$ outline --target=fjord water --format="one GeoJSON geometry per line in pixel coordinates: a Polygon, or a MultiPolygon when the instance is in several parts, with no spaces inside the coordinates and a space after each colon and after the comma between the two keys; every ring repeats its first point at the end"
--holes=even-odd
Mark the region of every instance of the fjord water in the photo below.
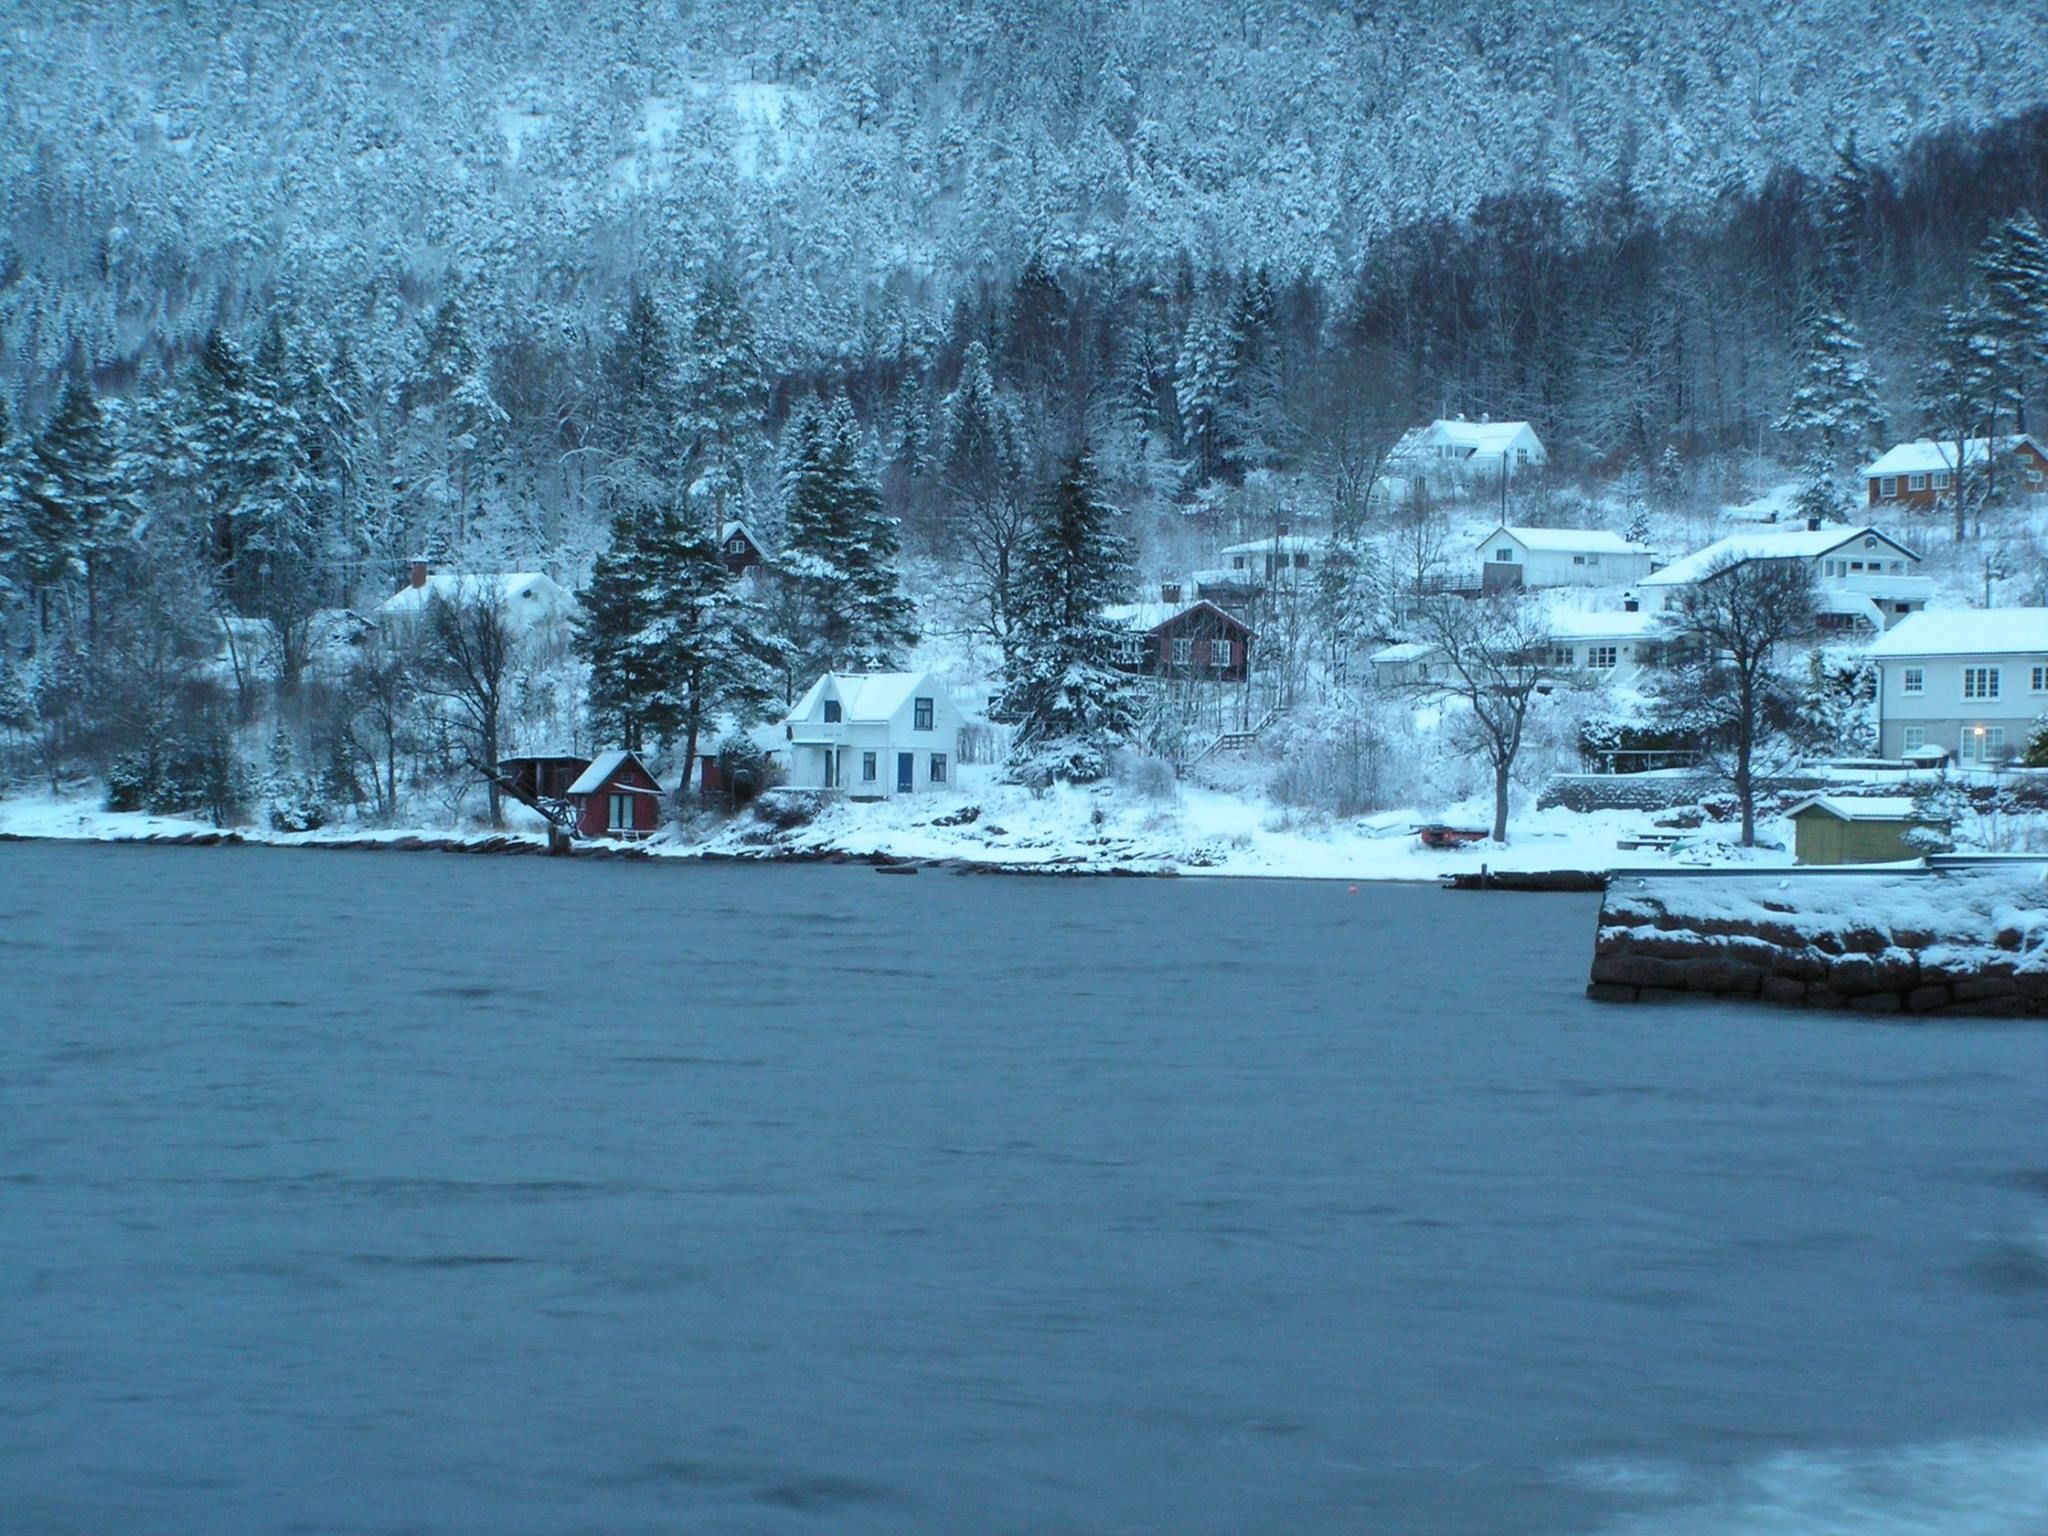
{"type": "Polygon", "coordinates": [[[1601,1008],[1582,1001],[1593,900],[1307,883],[876,877],[866,869],[0,845],[0,1528],[8,1532],[1727,1532],[2036,1532],[2048,1523],[2048,1037],[2037,1026],[1913,1025],[1724,1008],[1601,1008]]]}

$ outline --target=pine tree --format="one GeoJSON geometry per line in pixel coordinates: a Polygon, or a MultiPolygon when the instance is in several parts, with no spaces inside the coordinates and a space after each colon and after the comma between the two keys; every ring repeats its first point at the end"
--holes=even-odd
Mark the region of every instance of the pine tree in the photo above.
{"type": "Polygon", "coordinates": [[[915,642],[914,607],[898,585],[899,544],[894,521],[883,514],[879,490],[861,461],[859,430],[848,401],[842,396],[826,408],[808,408],[792,421],[784,489],[784,545],[780,560],[786,615],[794,650],[789,660],[806,673],[888,669],[899,664],[915,642]]]}
{"type": "Polygon", "coordinates": [[[1685,482],[1684,461],[1676,445],[1668,443],[1660,457],[1652,478],[1651,491],[1658,506],[1667,513],[1677,508],[1684,494],[1685,482]]]}
{"type": "Polygon", "coordinates": [[[1232,387],[1229,341],[1206,311],[1199,311],[1188,320],[1174,368],[1174,389],[1184,442],[1191,458],[1190,471],[1194,489],[1217,478],[1231,461],[1236,446],[1230,435],[1229,408],[1232,387]]]}
{"type": "Polygon", "coordinates": [[[1228,371],[1222,410],[1223,451],[1235,476],[1274,465],[1284,455],[1292,436],[1282,404],[1277,340],[1275,334],[1276,300],[1268,272],[1262,267],[1245,280],[1234,304],[1227,333],[1228,371]]]}
{"type": "Polygon", "coordinates": [[[1647,478],[1639,455],[1631,455],[1621,478],[1620,491],[1626,521],[1623,536],[1631,543],[1646,543],[1650,532],[1647,498],[1648,494],[1647,478]]]}
{"type": "Polygon", "coordinates": [[[587,586],[578,594],[580,611],[574,623],[576,650],[592,669],[585,702],[594,737],[640,751],[651,735],[657,738],[672,732],[679,719],[668,708],[659,649],[650,637],[653,615],[642,544],[643,507],[615,495],[618,505],[611,521],[609,544],[596,560],[587,586]]]}
{"type": "Polygon", "coordinates": [[[1853,505],[1842,489],[1837,462],[1825,449],[1815,449],[1807,458],[1803,467],[1799,489],[1790,507],[1796,520],[1806,524],[1825,524],[1843,521],[1852,513],[1853,505]]]}
{"type": "Polygon", "coordinates": [[[26,512],[27,444],[15,430],[4,399],[0,397],[0,616],[16,602],[26,600],[32,588],[30,543],[26,512]]]}
{"type": "Polygon", "coordinates": [[[1129,542],[1114,527],[1116,512],[1101,498],[1092,461],[1085,449],[1071,459],[1039,505],[1019,557],[1019,643],[1005,670],[995,717],[1018,726],[1012,769],[1025,778],[1091,782],[1107,773],[1109,754],[1130,736],[1139,719],[1134,684],[1114,663],[1122,632],[1104,617],[1105,608],[1126,598],[1135,578],[1129,542]]]}

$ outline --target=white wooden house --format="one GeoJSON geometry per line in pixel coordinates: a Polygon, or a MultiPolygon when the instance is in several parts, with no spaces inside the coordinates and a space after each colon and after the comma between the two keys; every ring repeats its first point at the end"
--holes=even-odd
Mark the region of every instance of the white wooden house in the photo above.
{"type": "Polygon", "coordinates": [[[1648,607],[1676,608],[1687,589],[1750,561],[1804,561],[1812,571],[1818,620],[1822,628],[1883,631],[1924,606],[1934,587],[1931,579],[1913,573],[1921,557],[1875,527],[1812,523],[1802,528],[1742,532],[1717,541],[1644,578],[1638,585],[1648,607]]]}
{"type": "Polygon", "coordinates": [[[1969,765],[1996,765],[2025,750],[2036,721],[2048,712],[2048,607],[1977,610],[1938,610],[1917,613],[1903,620],[1873,643],[1867,652],[1879,668],[1880,754],[1909,758],[1936,747],[1969,765]]]}
{"type": "Polygon", "coordinates": [[[1504,470],[1510,480],[1547,464],[1547,451],[1528,421],[1470,421],[1461,417],[1435,420],[1429,426],[1412,429],[1399,440],[1389,456],[1389,467],[1407,475],[1417,475],[1437,483],[1485,481],[1496,483],[1504,470]]]}
{"type": "Polygon", "coordinates": [[[854,799],[876,799],[946,788],[954,779],[964,718],[945,686],[928,672],[824,674],[809,688],[784,720],[790,788],[842,790],[854,799]]]}
{"type": "Polygon", "coordinates": [[[435,599],[457,604],[478,596],[490,596],[499,601],[514,632],[522,635],[563,627],[579,608],[574,594],[542,572],[491,573],[432,572],[424,559],[411,562],[406,584],[379,606],[379,620],[416,620],[424,617],[435,599]]]}
{"type": "Polygon", "coordinates": [[[1632,584],[1651,574],[1653,551],[1609,531],[1581,529],[1521,527],[1504,524],[1496,527],[1477,547],[1484,590],[1570,586],[1615,586],[1632,584]]]}

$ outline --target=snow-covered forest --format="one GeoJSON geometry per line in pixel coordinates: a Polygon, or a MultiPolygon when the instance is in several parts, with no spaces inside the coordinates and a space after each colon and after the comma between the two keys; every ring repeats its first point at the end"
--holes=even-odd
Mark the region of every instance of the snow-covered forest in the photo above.
{"type": "Polygon", "coordinates": [[[56,783],[78,773],[228,790],[241,770],[390,816],[407,783],[474,792],[474,759],[520,744],[720,727],[789,698],[811,665],[901,661],[922,644],[1013,695],[1037,642],[1021,558],[1051,490],[1109,509],[1123,542],[1103,563],[1149,583],[1288,520],[1375,533],[1374,482],[1399,431],[1442,415],[1529,419],[1549,443],[1550,471],[1515,493],[1523,522],[1727,505],[1792,476],[1839,476],[1886,439],[2022,418],[2039,373],[1957,380],[1979,343],[2015,356],[1994,259],[2024,211],[2048,209],[2048,15],[2022,0],[1982,0],[1962,16],[1905,2],[1647,6],[1623,0],[1181,4],[681,3],[604,7],[179,4],[16,7],[0,40],[0,636],[0,712],[17,766],[56,783]],[[537,572],[601,597],[632,539],[664,517],[662,591],[612,591],[616,635],[644,633],[634,601],[706,614],[681,694],[630,720],[607,691],[602,634],[486,678],[450,674],[448,633],[423,661],[360,643],[345,676],[323,664],[350,612],[372,612],[422,554],[438,569],[537,572]],[[791,575],[768,603],[727,592],[710,545],[730,518],[758,534],[791,575]],[[841,634],[853,590],[872,624],[841,634]],[[459,739],[486,706],[493,734],[459,739]]]}

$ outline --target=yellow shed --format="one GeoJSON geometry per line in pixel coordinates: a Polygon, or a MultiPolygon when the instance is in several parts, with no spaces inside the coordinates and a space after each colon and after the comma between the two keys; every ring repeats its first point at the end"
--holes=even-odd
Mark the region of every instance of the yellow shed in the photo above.
{"type": "Polygon", "coordinates": [[[1796,860],[1800,865],[1831,865],[1914,860],[1930,850],[1907,841],[1907,833],[1923,828],[1947,833],[1949,823],[1923,814],[1908,797],[1815,796],[1794,807],[1789,814],[1794,823],[1796,860]]]}

